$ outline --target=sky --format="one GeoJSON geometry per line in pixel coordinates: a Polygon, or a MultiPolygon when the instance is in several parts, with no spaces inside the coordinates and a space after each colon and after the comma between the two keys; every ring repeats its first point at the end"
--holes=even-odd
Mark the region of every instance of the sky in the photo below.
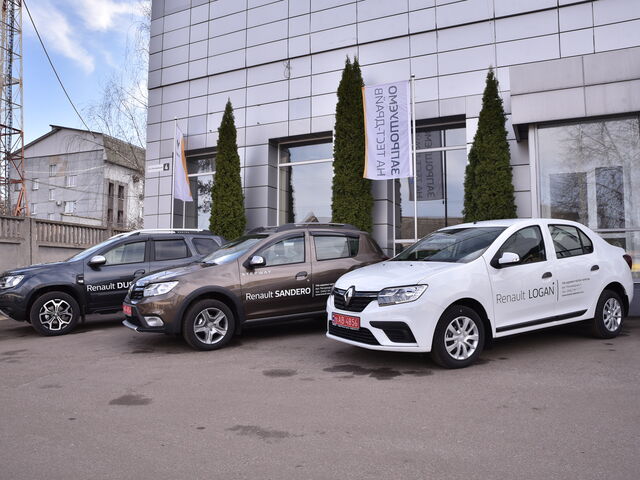
{"type": "MultiPolygon", "coordinates": [[[[100,101],[101,88],[109,77],[122,71],[127,50],[135,40],[137,24],[145,19],[141,14],[141,0],[25,0],[55,66],[76,107],[87,121],[86,109],[100,101]]],[[[25,9],[23,9],[23,67],[25,144],[50,131],[50,124],[84,128],[82,123],[67,100],[53,73],[35,33],[25,9]]]]}

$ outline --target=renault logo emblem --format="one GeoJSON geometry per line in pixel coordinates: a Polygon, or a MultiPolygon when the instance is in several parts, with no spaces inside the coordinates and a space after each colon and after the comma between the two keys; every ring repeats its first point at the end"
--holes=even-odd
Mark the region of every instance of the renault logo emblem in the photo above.
{"type": "Polygon", "coordinates": [[[343,296],[345,306],[349,306],[354,295],[355,291],[355,287],[351,285],[345,292],[343,296]]]}

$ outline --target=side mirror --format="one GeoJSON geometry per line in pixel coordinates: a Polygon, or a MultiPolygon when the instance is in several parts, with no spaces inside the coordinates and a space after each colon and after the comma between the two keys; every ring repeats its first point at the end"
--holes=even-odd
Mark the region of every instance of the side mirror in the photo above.
{"type": "Polygon", "coordinates": [[[91,267],[97,267],[105,264],[107,260],[104,256],[100,255],[95,255],[97,256],[92,257],[88,263],[91,267]]]}
{"type": "Polygon", "coordinates": [[[248,263],[249,267],[253,268],[262,266],[266,265],[266,262],[263,256],[255,255],[253,256],[252,256],[248,263]]]}
{"type": "Polygon", "coordinates": [[[520,262],[520,258],[518,254],[510,252],[504,252],[498,261],[498,264],[501,265],[507,266],[508,265],[512,265],[520,262]]]}

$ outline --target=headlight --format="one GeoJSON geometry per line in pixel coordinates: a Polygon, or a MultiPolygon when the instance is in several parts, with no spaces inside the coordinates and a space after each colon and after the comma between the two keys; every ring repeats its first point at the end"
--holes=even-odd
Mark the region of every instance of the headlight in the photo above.
{"type": "Polygon", "coordinates": [[[167,282],[150,284],[145,288],[143,293],[144,297],[149,297],[166,294],[172,290],[179,282],[175,281],[173,282],[167,282]]]}
{"type": "Polygon", "coordinates": [[[378,305],[383,306],[404,303],[415,301],[424,293],[428,286],[426,285],[413,285],[411,286],[392,287],[381,290],[378,295],[378,305]]]}
{"type": "Polygon", "coordinates": [[[11,276],[7,276],[0,278],[0,289],[10,288],[16,286],[21,282],[24,277],[24,275],[9,275],[11,276]]]}

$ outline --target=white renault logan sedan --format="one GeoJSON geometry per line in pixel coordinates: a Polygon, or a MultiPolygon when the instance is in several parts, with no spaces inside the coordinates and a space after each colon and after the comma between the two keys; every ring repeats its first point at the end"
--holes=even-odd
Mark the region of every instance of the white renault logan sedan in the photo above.
{"type": "Polygon", "coordinates": [[[613,338],[621,331],[623,318],[627,314],[633,293],[631,258],[620,248],[611,245],[583,225],[571,221],[548,219],[517,219],[476,222],[442,229],[422,239],[390,260],[347,273],[338,279],[327,302],[329,338],[369,349],[409,352],[430,352],[435,362],[444,367],[453,368],[465,367],[477,360],[487,340],[563,324],[588,320],[594,335],[600,338],[613,338]]]}

